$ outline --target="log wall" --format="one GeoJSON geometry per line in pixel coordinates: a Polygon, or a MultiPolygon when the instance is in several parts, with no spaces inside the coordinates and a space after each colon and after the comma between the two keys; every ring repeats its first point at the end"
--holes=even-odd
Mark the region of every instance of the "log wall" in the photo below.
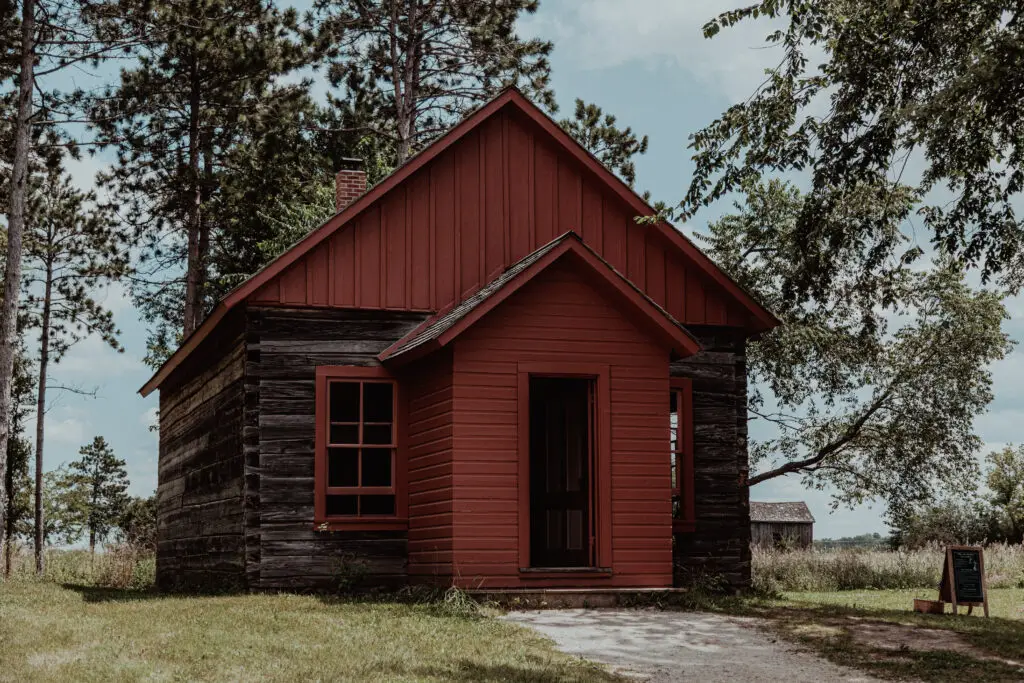
{"type": "Polygon", "coordinates": [[[158,534],[156,580],[159,588],[165,590],[230,590],[244,586],[245,556],[243,526],[243,499],[242,420],[245,349],[240,325],[228,323],[223,327],[221,335],[207,340],[196,355],[197,362],[176,372],[161,389],[157,505],[158,534]]]}
{"type": "Polygon", "coordinates": [[[723,580],[736,589],[750,586],[750,532],[748,475],[745,341],[741,333],[725,327],[687,326],[704,347],[704,351],[684,360],[671,363],[671,375],[693,379],[696,531],[676,535],[674,545],[674,571],[676,585],[686,585],[694,581],[723,580]]]}
{"type": "Polygon", "coordinates": [[[776,548],[786,549],[799,548],[809,548],[813,542],[813,524],[808,522],[802,523],[762,522],[752,522],[751,527],[751,541],[753,545],[769,549],[776,548]]]}
{"type": "Polygon", "coordinates": [[[250,588],[273,589],[330,590],[342,584],[398,585],[406,582],[407,560],[407,531],[318,531],[314,529],[315,368],[319,365],[378,365],[375,355],[417,326],[425,318],[423,314],[387,311],[355,311],[250,307],[247,312],[247,347],[249,358],[246,369],[248,404],[253,412],[247,420],[251,451],[246,480],[250,490],[259,495],[249,516],[256,521],[246,540],[249,546],[247,574],[250,588]]]}

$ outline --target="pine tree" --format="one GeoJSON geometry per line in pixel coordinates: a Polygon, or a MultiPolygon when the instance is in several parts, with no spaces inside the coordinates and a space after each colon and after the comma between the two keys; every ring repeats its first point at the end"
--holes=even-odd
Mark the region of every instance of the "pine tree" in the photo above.
{"type": "Polygon", "coordinates": [[[30,180],[33,159],[45,151],[52,162],[59,148],[76,155],[78,148],[58,124],[75,116],[83,96],[80,92],[64,93],[48,87],[40,80],[82,63],[94,64],[127,44],[114,25],[104,25],[103,19],[111,9],[105,0],[66,2],[62,0],[21,0],[19,13],[14,2],[0,3],[0,84],[9,77],[17,83],[16,90],[0,100],[0,107],[9,107],[11,112],[2,119],[9,126],[0,126],[0,138],[5,144],[4,162],[10,162],[10,171],[6,179],[7,203],[3,208],[7,217],[7,242],[4,263],[4,297],[0,306],[0,549],[5,529],[7,448],[12,411],[12,390],[17,342],[16,331],[22,271],[23,239],[29,207],[30,180]],[[40,140],[46,140],[48,149],[40,149],[40,140]]]}
{"type": "Polygon", "coordinates": [[[617,127],[617,117],[606,113],[595,104],[589,104],[580,99],[576,99],[573,117],[559,121],[559,125],[604,164],[609,169],[616,173],[632,187],[635,182],[635,173],[634,156],[646,153],[648,146],[648,136],[638,138],[629,126],[623,129],[617,127]]]}
{"type": "Polygon", "coordinates": [[[480,2],[476,0],[450,0],[443,2],[424,2],[420,0],[318,0],[315,6],[320,22],[319,43],[330,61],[329,76],[333,86],[345,88],[342,100],[353,98],[379,99],[380,110],[374,120],[381,122],[370,131],[393,142],[397,166],[459,120],[468,110],[484,102],[506,85],[517,85],[548,109],[555,110],[554,97],[549,87],[551,42],[521,39],[515,32],[515,23],[522,15],[536,12],[539,0],[504,0],[500,2],[480,2]]]}
{"type": "Polygon", "coordinates": [[[73,345],[90,335],[97,335],[115,350],[122,351],[112,313],[93,298],[94,291],[126,274],[128,257],[123,238],[115,228],[108,212],[92,207],[96,196],[73,189],[69,179],[58,172],[51,172],[44,177],[33,198],[32,217],[25,234],[24,323],[27,329],[39,328],[35,463],[35,556],[37,573],[42,575],[44,561],[43,476],[45,419],[49,364],[58,362],[73,345]]]}
{"type": "Polygon", "coordinates": [[[31,441],[25,437],[25,428],[32,399],[35,393],[35,378],[31,362],[22,346],[16,357],[12,402],[15,409],[12,415],[11,435],[8,442],[8,467],[5,478],[6,489],[9,493],[4,518],[4,534],[8,541],[4,553],[4,576],[11,576],[14,539],[31,537],[33,512],[32,495],[33,488],[30,466],[32,451],[31,441]]]}
{"type": "Polygon", "coordinates": [[[305,64],[309,55],[299,35],[295,11],[280,12],[264,0],[121,0],[119,21],[125,34],[151,37],[136,48],[137,65],[122,72],[120,84],[95,102],[91,116],[103,142],[117,149],[118,164],[100,180],[114,193],[124,220],[133,228],[142,250],[142,283],[133,293],[144,320],[155,324],[150,349],[170,348],[198,326],[205,314],[210,256],[219,226],[207,208],[218,192],[227,157],[238,143],[246,123],[266,110],[287,108],[289,102],[305,102],[308,83],[278,84],[279,79],[305,64]]]}
{"type": "Polygon", "coordinates": [[[117,458],[102,436],[96,436],[91,444],[82,447],[79,452],[82,458],[70,464],[68,472],[72,486],[81,496],[86,508],[85,527],[89,535],[90,552],[94,554],[96,543],[104,541],[111,531],[116,528],[130,500],[126,493],[129,484],[124,461],[117,458]]]}

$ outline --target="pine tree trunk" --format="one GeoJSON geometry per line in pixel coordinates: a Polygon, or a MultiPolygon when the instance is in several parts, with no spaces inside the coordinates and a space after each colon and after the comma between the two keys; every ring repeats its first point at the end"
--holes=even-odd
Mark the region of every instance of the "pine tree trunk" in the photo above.
{"type": "Polygon", "coordinates": [[[94,558],[96,541],[96,536],[94,528],[90,528],[89,539],[90,550],[90,554],[91,558],[94,558]]]}
{"type": "MultiPolygon", "coordinates": [[[[13,495],[8,498],[6,506],[6,537],[8,541],[4,549],[4,574],[5,578],[10,578],[13,566],[13,544],[10,539],[13,537],[13,495]]],[[[12,490],[10,486],[8,490],[12,490]]],[[[13,482],[8,483],[13,485],[13,482]]]]}
{"type": "Polygon", "coordinates": [[[34,536],[35,567],[37,575],[42,576],[45,570],[44,548],[45,544],[43,509],[43,467],[46,389],[49,354],[50,324],[51,312],[53,271],[52,259],[47,259],[46,274],[41,322],[38,383],[37,390],[36,440],[35,457],[34,536]]]}
{"type": "Polygon", "coordinates": [[[0,312],[0,550],[4,545],[7,499],[6,482],[7,454],[12,418],[12,392],[15,350],[16,324],[22,278],[22,241],[25,222],[28,186],[28,174],[31,137],[32,98],[34,84],[35,41],[34,0],[22,0],[21,52],[17,116],[14,129],[14,151],[12,159],[8,221],[7,250],[4,283],[4,295],[0,312]]]}
{"type": "Polygon", "coordinates": [[[200,174],[200,143],[199,138],[200,116],[200,95],[197,66],[193,60],[190,99],[189,126],[189,148],[190,198],[187,235],[186,290],[184,309],[183,336],[188,337],[198,325],[201,270],[200,244],[202,196],[202,184],[200,174]]]}

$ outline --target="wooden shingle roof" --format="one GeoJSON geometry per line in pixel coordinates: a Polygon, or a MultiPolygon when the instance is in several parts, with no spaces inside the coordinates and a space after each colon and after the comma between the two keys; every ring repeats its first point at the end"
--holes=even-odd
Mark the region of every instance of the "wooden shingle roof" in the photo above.
{"type": "Polygon", "coordinates": [[[813,523],[815,520],[805,502],[758,502],[750,501],[750,517],[752,522],[779,523],[813,523]]]}
{"type": "Polygon", "coordinates": [[[448,311],[437,314],[377,356],[381,362],[399,364],[415,359],[446,345],[483,315],[563,256],[571,255],[588,268],[595,279],[608,285],[610,292],[642,314],[679,357],[685,357],[701,351],[700,343],[673,317],[585,244],[576,233],[570,231],[541,247],[511,266],[478,291],[448,311]]]}

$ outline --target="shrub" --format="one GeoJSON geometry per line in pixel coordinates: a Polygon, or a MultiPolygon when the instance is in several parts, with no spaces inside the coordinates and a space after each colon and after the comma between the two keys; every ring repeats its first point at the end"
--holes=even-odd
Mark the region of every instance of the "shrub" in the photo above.
{"type": "MultiPolygon", "coordinates": [[[[106,546],[92,557],[88,550],[47,549],[46,554],[45,571],[42,580],[56,583],[109,588],[143,590],[153,589],[155,581],[155,556],[151,551],[128,544],[106,546]]],[[[33,555],[30,548],[21,548],[15,553],[12,564],[12,580],[36,580],[33,555]]]]}

